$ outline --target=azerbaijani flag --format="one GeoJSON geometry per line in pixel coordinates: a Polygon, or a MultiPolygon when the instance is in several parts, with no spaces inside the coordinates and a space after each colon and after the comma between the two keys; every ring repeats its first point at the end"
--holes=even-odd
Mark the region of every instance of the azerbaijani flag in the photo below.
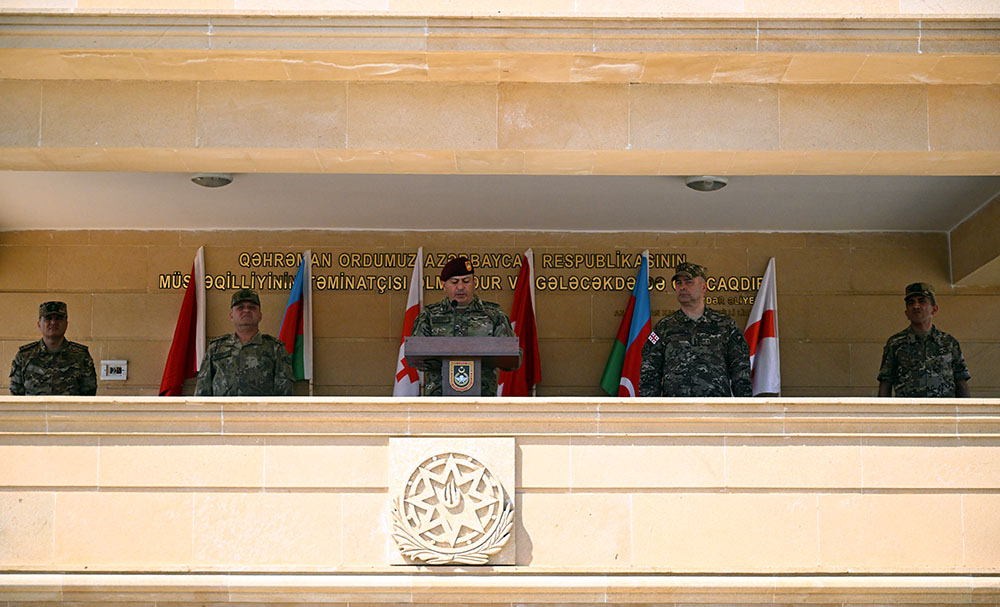
{"type": "Polygon", "coordinates": [[[279,339],[284,342],[286,350],[291,354],[295,380],[312,379],[313,373],[312,307],[311,286],[311,250],[306,250],[303,254],[301,264],[293,284],[279,334],[279,339]]]}
{"type": "Polygon", "coordinates": [[[626,397],[636,397],[642,358],[641,350],[651,331],[651,312],[649,294],[648,265],[648,250],[643,252],[639,272],[602,377],[601,386],[608,394],[626,397]]]}

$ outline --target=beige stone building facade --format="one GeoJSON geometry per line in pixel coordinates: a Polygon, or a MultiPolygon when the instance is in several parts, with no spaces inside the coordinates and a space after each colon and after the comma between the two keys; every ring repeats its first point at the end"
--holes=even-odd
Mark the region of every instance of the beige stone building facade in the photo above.
{"type": "Polygon", "coordinates": [[[0,367],[34,338],[37,303],[60,298],[70,306],[68,338],[88,344],[95,360],[128,360],[127,380],[101,380],[97,398],[0,397],[0,605],[555,604],[1000,604],[1000,197],[1000,9],[988,0],[574,2],[308,1],[133,2],[0,0],[0,347],[0,367]],[[706,264],[713,278],[712,304],[744,323],[768,258],[777,262],[783,398],[632,401],[602,396],[598,383],[622,314],[636,254],[650,250],[654,318],[676,308],[668,282],[679,259],[706,264]],[[432,279],[448,254],[478,255],[481,295],[510,309],[518,254],[533,249],[543,377],[535,399],[389,399],[413,252],[427,255],[425,302],[441,297],[432,279]],[[315,397],[303,382],[293,399],[155,398],[183,292],[177,287],[199,246],[206,247],[208,335],[226,333],[229,292],[248,281],[262,292],[265,332],[277,333],[298,253],[310,248],[315,256],[315,397]],[[959,338],[973,376],[971,401],[876,400],[876,375],[885,338],[904,327],[902,287],[918,279],[936,284],[940,308],[935,324],[959,338]],[[489,564],[420,565],[423,533],[392,512],[439,498],[465,519],[450,547],[482,525],[489,564]],[[684,198],[684,175],[728,176],[727,190],[684,198]],[[208,194],[186,182],[196,172],[234,173],[234,185],[208,194]]]}

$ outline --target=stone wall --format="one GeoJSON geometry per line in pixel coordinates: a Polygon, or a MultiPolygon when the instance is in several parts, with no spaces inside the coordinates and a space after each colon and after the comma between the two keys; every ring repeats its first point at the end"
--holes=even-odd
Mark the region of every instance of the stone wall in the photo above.
{"type": "Polygon", "coordinates": [[[610,2],[606,0],[547,0],[543,2],[530,2],[525,0],[477,1],[463,3],[460,7],[444,0],[385,0],[363,3],[353,0],[320,1],[316,0],[181,0],[166,2],[155,0],[4,0],[0,7],[15,10],[36,10],[42,6],[50,10],[89,12],[136,12],[140,13],[165,11],[196,13],[240,13],[305,14],[354,13],[408,15],[419,14],[490,17],[503,16],[545,17],[559,16],[621,18],[668,15],[685,16],[774,16],[778,17],[839,16],[848,14],[860,17],[875,16],[913,17],[967,15],[996,13],[996,6],[989,0],[876,0],[864,2],[856,0],[839,0],[835,2],[812,0],[791,2],[787,0],[685,0],[667,5],[651,0],[629,0],[625,2],[610,2]]]}
{"type": "Polygon", "coordinates": [[[324,398],[310,399],[5,398],[0,404],[0,601],[126,602],[130,604],[407,603],[553,604],[635,603],[996,604],[1000,563],[1000,445],[997,441],[998,401],[830,399],[672,400],[651,402],[557,398],[525,400],[324,398]],[[441,452],[476,452],[476,442],[492,438],[507,439],[486,466],[499,478],[505,465],[514,471],[503,486],[514,513],[516,549],[508,565],[431,567],[400,563],[392,524],[394,443],[434,442],[441,452]]]}

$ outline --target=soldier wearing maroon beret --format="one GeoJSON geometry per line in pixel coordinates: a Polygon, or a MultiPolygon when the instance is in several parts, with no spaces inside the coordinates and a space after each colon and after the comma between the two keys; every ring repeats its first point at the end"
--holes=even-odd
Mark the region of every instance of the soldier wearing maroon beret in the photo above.
{"type": "MultiPolygon", "coordinates": [[[[482,301],[475,293],[476,285],[474,269],[469,259],[465,257],[458,257],[448,262],[442,269],[440,277],[445,296],[442,301],[425,306],[414,322],[412,334],[416,336],[484,336],[511,337],[515,336],[508,317],[496,303],[482,301]]],[[[422,368],[424,372],[424,395],[439,397],[442,393],[442,377],[440,361],[426,363],[422,368]]],[[[497,391],[497,368],[483,364],[482,372],[481,392],[483,396],[495,396],[497,391]]]]}

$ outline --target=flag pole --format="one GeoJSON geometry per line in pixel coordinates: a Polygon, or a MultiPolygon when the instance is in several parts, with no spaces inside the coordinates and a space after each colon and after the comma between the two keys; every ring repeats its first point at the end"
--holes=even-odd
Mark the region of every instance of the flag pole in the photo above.
{"type": "Polygon", "coordinates": [[[312,249],[306,249],[304,253],[303,265],[305,270],[304,274],[303,295],[304,300],[303,321],[305,337],[304,339],[306,348],[304,365],[308,382],[308,392],[310,397],[314,396],[313,349],[313,298],[312,275],[312,249]]]}

